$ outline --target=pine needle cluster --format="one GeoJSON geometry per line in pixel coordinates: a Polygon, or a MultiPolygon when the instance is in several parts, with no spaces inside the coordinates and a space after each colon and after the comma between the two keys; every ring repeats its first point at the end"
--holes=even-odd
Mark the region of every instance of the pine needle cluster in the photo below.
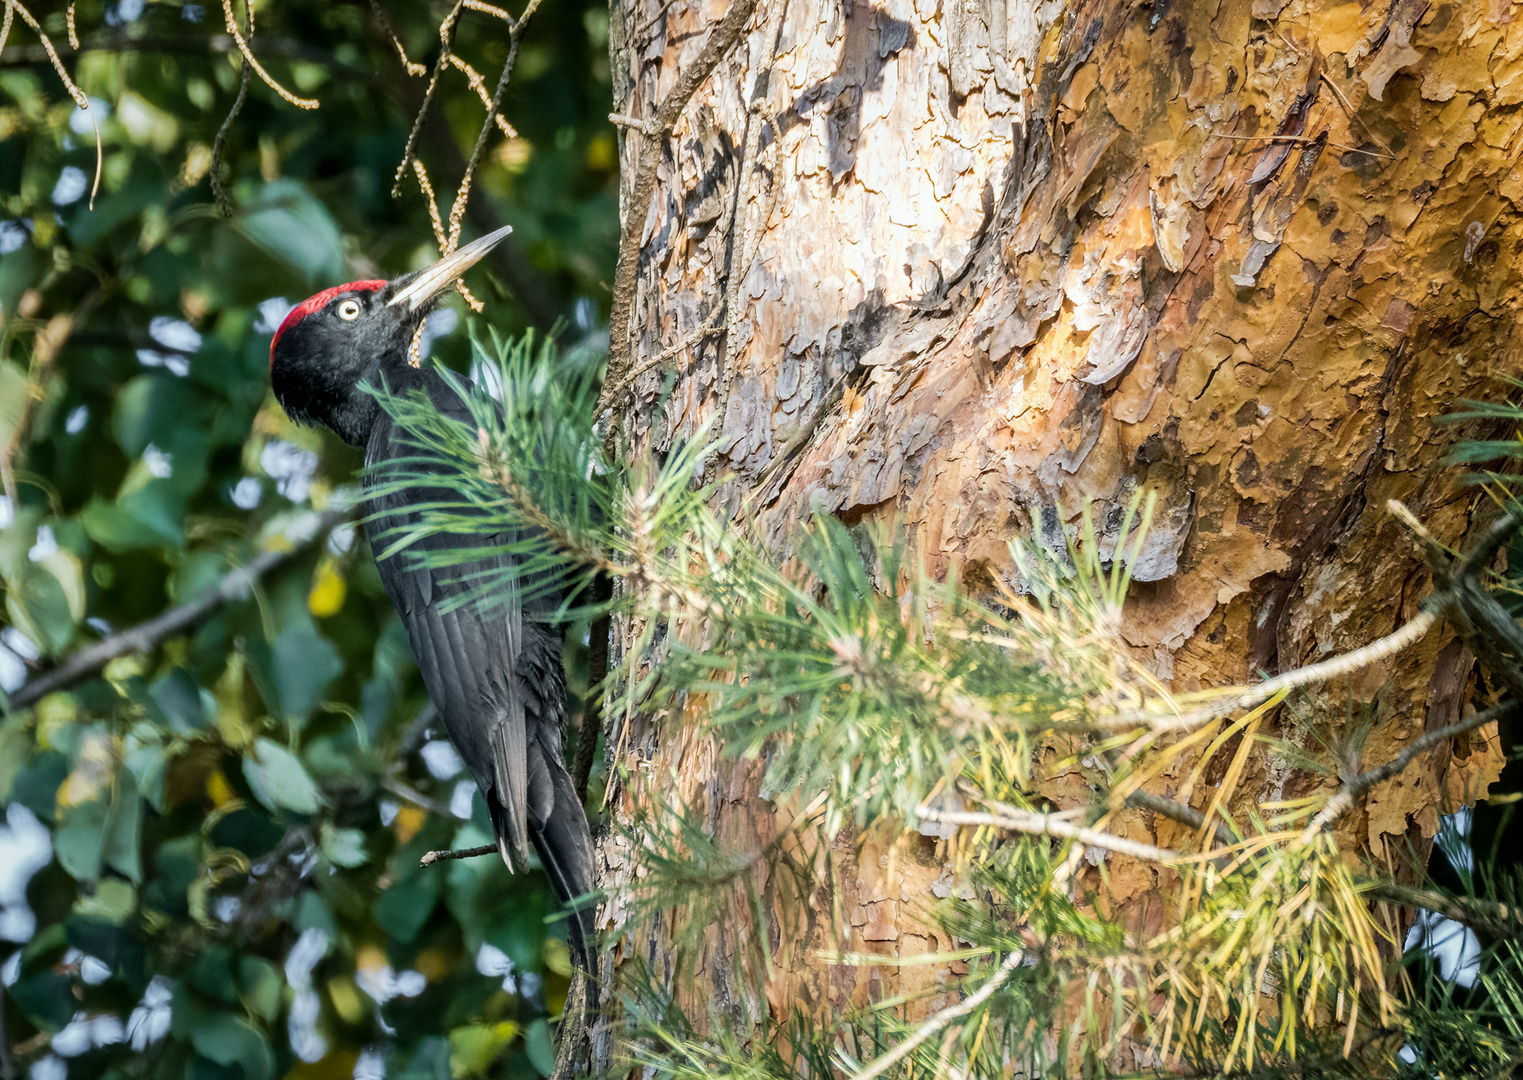
{"type": "MultiPolygon", "coordinates": [[[[472,583],[474,604],[512,593],[554,603],[545,617],[572,620],[612,609],[628,631],[622,656],[602,690],[613,720],[605,744],[614,780],[627,773],[621,734],[635,715],[681,718],[733,758],[759,763],[763,795],[779,810],[771,842],[750,848],[725,842],[699,808],[671,804],[620,823],[621,841],[640,861],[634,884],[613,898],[630,926],[661,919],[677,962],[660,974],[631,963],[624,975],[629,1062],[660,1076],[961,1077],[1173,1075],[1426,1076],[1503,1074],[1523,1054],[1523,986],[1516,943],[1491,938],[1481,1008],[1430,963],[1404,964],[1395,884],[1338,843],[1333,826],[1359,790],[1358,723],[1335,737],[1301,706],[1278,710],[1297,682],[1177,696],[1135,661],[1119,634],[1130,570],[1147,531],[1150,503],[1136,499],[1106,557],[1087,523],[1065,553],[1013,538],[1009,578],[970,585],[931,577],[893,529],[850,528],[829,516],[801,523],[785,554],[767,550],[743,518],[721,519],[698,481],[705,449],[701,437],[656,461],[603,458],[595,371],[559,371],[549,342],[476,345],[490,380],[458,387],[472,409],[469,425],[444,418],[421,401],[382,396],[418,450],[378,482],[437,486],[416,464],[442,458],[455,464],[453,498],[433,505],[422,529],[466,533],[515,556],[518,565],[472,583]],[[957,887],[947,898],[926,897],[920,916],[958,945],[954,952],[910,959],[855,949],[837,910],[829,917],[838,947],[815,954],[825,963],[966,965],[959,995],[939,1011],[900,997],[837,1013],[803,1010],[782,1018],[684,1014],[676,987],[715,926],[733,946],[730,965],[759,1003],[774,972],[770,942],[796,932],[834,875],[833,840],[885,829],[939,835],[957,887]],[[1286,768],[1325,773],[1335,785],[1273,805],[1234,799],[1252,758],[1269,754],[1286,768]],[[1169,908],[1160,928],[1107,912],[1103,886],[1120,866],[1147,868],[1169,908]],[[1172,849],[1139,839],[1147,815],[1176,822],[1172,849]],[[590,599],[595,574],[615,580],[614,599],[598,608],[590,599]],[[1079,798],[1052,780],[1077,769],[1086,781],[1079,798]],[[1175,776],[1172,799],[1152,794],[1161,775],[1175,776]]],[[[1496,882],[1478,882],[1470,897],[1438,896],[1452,913],[1471,901],[1504,926],[1523,927],[1496,882]]],[[[475,557],[468,547],[439,564],[475,557]]],[[[402,551],[417,534],[389,539],[402,551]]]]}

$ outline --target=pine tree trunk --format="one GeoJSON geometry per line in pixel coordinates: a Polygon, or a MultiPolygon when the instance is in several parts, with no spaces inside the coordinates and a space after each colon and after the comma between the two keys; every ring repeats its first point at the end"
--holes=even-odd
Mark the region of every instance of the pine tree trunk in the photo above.
{"type": "MultiPolygon", "coordinates": [[[[673,349],[618,402],[632,443],[658,452],[710,429],[726,506],[753,513],[780,550],[809,514],[895,519],[937,570],[959,569],[967,583],[1018,582],[1006,544],[1017,533],[1062,551],[1089,504],[1103,550],[1134,493],[1154,493],[1158,509],[1120,633],[1147,665],[1178,690],[1246,681],[1368,643],[1409,619],[1430,587],[1418,554],[1384,507],[1399,498],[1444,542],[1461,545],[1488,507],[1441,463],[1455,430],[1434,423],[1462,398],[1496,394],[1495,373],[1523,373],[1519,322],[1523,5],[1504,1],[1094,0],[760,1],[739,43],[699,87],[663,146],[651,205],[630,205],[642,137],[624,137],[624,216],[640,244],[629,338],[632,367],[673,349]]],[[[758,997],[734,969],[753,926],[713,926],[703,963],[671,986],[690,1019],[722,1018],[745,1027],[925,988],[945,988],[911,1007],[930,1011],[952,999],[957,970],[827,966],[815,950],[834,948],[911,955],[950,947],[918,912],[949,887],[938,839],[842,836],[808,913],[779,914],[771,933],[772,980],[758,997]],[[834,910],[850,939],[831,937],[834,910]]],[[[778,810],[759,794],[759,769],[729,762],[680,715],[614,718],[624,782],[613,785],[614,817],[681,800],[704,811],[717,836],[759,846],[775,834],[778,810]]],[[[1411,878],[1440,812],[1483,791],[1502,763],[1494,728],[1375,789],[1344,825],[1343,840],[1411,878]]],[[[1382,763],[1416,735],[1456,720],[1473,685],[1471,656],[1442,628],[1405,653],[1322,692],[1330,716],[1372,700],[1379,716],[1363,760],[1382,763]]],[[[616,110],[648,119],[726,12],[724,1],[615,0],[612,11],[616,110]]],[[[664,926],[623,927],[617,901],[605,914],[620,965],[637,957],[670,978],[664,926]]],[[[1243,806],[1311,791],[1321,779],[1275,769],[1255,755],[1232,801],[1243,806]]],[[[1156,880],[1142,872],[1105,883],[1110,908],[1155,927],[1164,916],[1156,880]]],[[[1181,826],[1138,809],[1125,820],[1127,835],[1167,846],[1181,826]]],[[[607,885],[616,891],[636,873],[637,855],[617,839],[605,842],[607,885]]]]}

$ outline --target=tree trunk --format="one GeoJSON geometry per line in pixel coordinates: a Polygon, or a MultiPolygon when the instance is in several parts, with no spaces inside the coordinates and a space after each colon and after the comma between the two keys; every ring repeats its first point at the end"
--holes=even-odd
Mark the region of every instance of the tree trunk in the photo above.
{"type": "MultiPolygon", "coordinates": [[[[1460,545],[1486,507],[1441,462],[1454,430],[1433,424],[1460,399],[1494,393],[1493,374],[1523,372],[1519,321],[1523,5],[1502,0],[1261,0],[838,2],[761,0],[740,42],[700,87],[663,145],[652,204],[622,206],[639,253],[629,341],[632,367],[674,350],[617,403],[633,444],[661,451],[710,429],[729,510],[745,508],[779,549],[810,514],[899,520],[924,558],[970,583],[1019,582],[1006,542],[1018,533],[1060,553],[1089,505],[1103,552],[1134,493],[1154,493],[1158,506],[1120,632],[1141,659],[1178,691],[1246,681],[1368,643],[1409,619],[1429,589],[1427,571],[1384,505],[1399,498],[1443,541],[1460,545]]],[[[940,841],[840,836],[833,868],[804,913],[773,930],[771,980],[759,998],[732,969],[751,926],[714,926],[700,968],[671,987],[690,1018],[721,1017],[744,1025],[942,986],[911,1009],[934,1010],[955,994],[956,970],[825,965],[818,948],[916,954],[950,947],[918,914],[946,885],[940,841]],[[851,939],[831,938],[834,909],[851,939]]],[[[717,835],[760,845],[776,832],[778,809],[758,794],[759,770],[727,761],[680,716],[634,717],[613,737],[630,780],[613,786],[613,816],[681,800],[704,811],[717,835]]],[[[1346,844],[1414,879],[1440,812],[1483,793],[1502,765],[1495,727],[1376,788],[1342,826],[1346,844]]],[[[1378,710],[1364,762],[1378,765],[1417,735],[1456,720],[1472,686],[1472,657],[1442,628],[1411,649],[1309,699],[1341,718],[1351,696],[1378,710]]],[[[613,6],[616,110],[649,118],[725,12],[724,1],[616,0],[613,6]]],[[[1283,770],[1255,753],[1232,801],[1242,807],[1313,790],[1321,779],[1283,770]]],[[[1164,917],[1153,877],[1111,874],[1103,890],[1111,909],[1155,926],[1164,917]]],[[[604,925],[622,932],[614,967],[637,957],[669,977],[662,926],[625,927],[615,900],[604,925]]],[[[1167,845],[1182,826],[1137,809],[1123,821],[1128,836],[1167,845]]],[[[637,852],[609,839],[605,884],[616,891],[637,872],[637,852]]],[[[634,177],[641,138],[625,138],[624,176],[634,177]]]]}

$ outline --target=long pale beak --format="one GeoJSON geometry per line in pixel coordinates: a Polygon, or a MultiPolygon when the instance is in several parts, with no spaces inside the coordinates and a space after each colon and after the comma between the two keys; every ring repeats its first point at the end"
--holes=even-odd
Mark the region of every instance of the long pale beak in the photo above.
{"type": "Polygon", "coordinates": [[[456,250],[422,271],[390,299],[387,306],[405,305],[409,314],[417,312],[433,300],[512,232],[511,226],[505,226],[456,250]]]}

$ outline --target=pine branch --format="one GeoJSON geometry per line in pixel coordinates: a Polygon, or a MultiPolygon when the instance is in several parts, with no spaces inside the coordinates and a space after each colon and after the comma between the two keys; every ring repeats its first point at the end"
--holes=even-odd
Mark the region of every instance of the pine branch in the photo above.
{"type": "Polygon", "coordinates": [[[337,526],[353,518],[354,511],[347,509],[324,512],[310,538],[285,550],[261,552],[244,566],[228,572],[218,583],[195,598],[154,618],[79,651],[54,668],[28,681],[9,695],[9,711],[28,708],[47,695],[70,687],[96,674],[110,662],[122,656],[150,652],[163,641],[198,624],[226,604],[243,599],[263,576],[279,568],[323,540],[337,526]]]}

